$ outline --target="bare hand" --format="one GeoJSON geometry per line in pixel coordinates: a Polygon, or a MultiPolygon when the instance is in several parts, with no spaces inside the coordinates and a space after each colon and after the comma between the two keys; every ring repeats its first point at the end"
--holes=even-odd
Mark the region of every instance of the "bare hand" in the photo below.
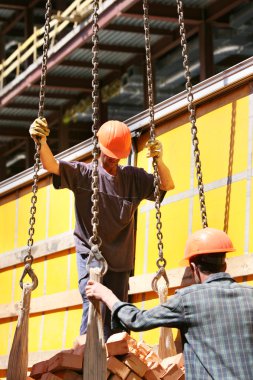
{"type": "Polygon", "coordinates": [[[40,140],[41,143],[46,142],[48,136],[50,132],[47,122],[45,118],[38,118],[34,120],[34,121],[31,125],[29,131],[30,134],[33,139],[37,144],[39,136],[40,140]]]}
{"type": "Polygon", "coordinates": [[[161,142],[157,140],[149,140],[146,144],[147,152],[146,157],[148,158],[152,157],[157,158],[162,158],[163,152],[163,148],[161,142]]]}
{"type": "Polygon", "coordinates": [[[107,289],[105,286],[98,282],[92,281],[94,280],[89,280],[86,287],[86,292],[87,298],[91,299],[102,300],[104,294],[107,289]]]}

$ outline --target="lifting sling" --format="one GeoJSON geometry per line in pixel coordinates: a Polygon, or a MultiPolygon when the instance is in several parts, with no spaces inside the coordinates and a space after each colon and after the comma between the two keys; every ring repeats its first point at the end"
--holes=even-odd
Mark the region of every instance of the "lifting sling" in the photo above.
{"type": "MultiPolygon", "coordinates": [[[[152,163],[154,171],[154,182],[155,188],[154,192],[156,213],[156,222],[158,245],[158,252],[159,256],[156,262],[158,270],[152,282],[152,289],[158,293],[161,304],[167,301],[169,282],[165,269],[166,261],[163,256],[163,240],[160,204],[159,174],[156,159],[154,156],[152,163]]],[[[146,68],[148,91],[149,118],[150,130],[150,138],[148,144],[154,144],[156,135],[155,134],[154,108],[153,91],[152,65],[151,56],[150,31],[150,27],[148,11],[148,0],[143,0],[145,44],[146,60],[146,68]]],[[[163,359],[166,357],[176,355],[176,350],[171,329],[167,328],[161,327],[159,340],[158,351],[159,357],[163,359]]]]}
{"type": "Polygon", "coordinates": [[[186,80],[185,89],[186,87],[188,106],[188,110],[190,114],[189,118],[191,125],[192,143],[193,147],[194,157],[198,187],[199,200],[200,204],[200,208],[202,227],[204,228],[208,227],[205,199],[204,190],[202,171],[201,166],[199,145],[199,141],[197,135],[196,116],[196,112],[194,102],[194,97],[192,91],[191,75],[189,67],[188,50],[184,20],[183,7],[183,3],[181,0],[177,0],[177,9],[181,42],[183,62],[184,74],[186,80]]]}
{"type": "MultiPolygon", "coordinates": [[[[107,263],[99,249],[102,242],[97,230],[99,222],[98,216],[99,212],[98,173],[98,159],[99,153],[97,131],[98,133],[99,111],[99,88],[98,65],[98,32],[99,28],[98,23],[99,0],[93,0],[93,19],[92,40],[93,44],[92,51],[92,103],[92,119],[93,123],[92,128],[93,135],[92,168],[92,218],[91,222],[92,226],[92,235],[89,241],[91,248],[87,265],[90,275],[90,279],[101,282],[103,276],[107,270],[107,263]]],[[[89,305],[88,321],[83,366],[83,380],[107,380],[107,371],[106,352],[104,339],[103,324],[101,310],[101,303],[94,299],[89,305]]]]}
{"type": "MultiPolygon", "coordinates": [[[[40,151],[41,145],[39,139],[35,145],[36,150],[34,158],[35,158],[32,192],[30,213],[31,215],[29,221],[30,227],[28,231],[29,235],[28,241],[27,254],[24,258],[24,270],[20,280],[20,285],[23,290],[17,324],[11,349],[9,356],[7,374],[7,380],[27,380],[28,356],[28,328],[31,293],[38,285],[38,279],[32,268],[33,259],[32,252],[31,252],[34,240],[33,241],[36,207],[37,200],[38,182],[39,178],[38,173],[40,165],[40,151]],[[31,282],[27,283],[22,283],[27,274],[30,278],[31,282]]],[[[39,106],[38,117],[43,118],[44,110],[45,91],[47,68],[48,49],[49,41],[49,34],[51,14],[51,0],[47,0],[46,7],[43,48],[41,77],[39,99],[39,106]]]]}

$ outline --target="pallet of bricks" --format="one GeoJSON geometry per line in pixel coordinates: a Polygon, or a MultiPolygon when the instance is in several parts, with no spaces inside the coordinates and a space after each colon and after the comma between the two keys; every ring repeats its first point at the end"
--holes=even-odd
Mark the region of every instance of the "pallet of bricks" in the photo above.
{"type": "MultiPolygon", "coordinates": [[[[183,354],[181,353],[167,358],[161,359],[150,346],[143,342],[138,342],[125,332],[112,335],[106,342],[107,362],[107,380],[185,380],[184,369],[183,354]]],[[[51,358],[33,365],[31,369],[30,375],[26,380],[83,380],[82,370],[83,358],[85,354],[85,343],[83,343],[85,336],[80,336],[74,344],[73,349],[62,351],[51,358]]]]}

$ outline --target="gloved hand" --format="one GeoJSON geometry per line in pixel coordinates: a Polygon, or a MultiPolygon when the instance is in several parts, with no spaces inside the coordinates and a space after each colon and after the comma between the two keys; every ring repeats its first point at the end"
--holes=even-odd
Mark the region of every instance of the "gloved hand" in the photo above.
{"type": "Polygon", "coordinates": [[[45,143],[50,132],[47,122],[45,118],[38,118],[34,120],[29,129],[29,132],[31,136],[36,143],[38,143],[39,139],[37,138],[40,137],[40,142],[41,144],[45,143]]]}
{"type": "Polygon", "coordinates": [[[148,158],[152,157],[156,158],[160,158],[161,160],[163,153],[163,149],[162,144],[160,141],[156,140],[152,141],[153,140],[149,140],[146,144],[147,152],[146,157],[148,158]]]}

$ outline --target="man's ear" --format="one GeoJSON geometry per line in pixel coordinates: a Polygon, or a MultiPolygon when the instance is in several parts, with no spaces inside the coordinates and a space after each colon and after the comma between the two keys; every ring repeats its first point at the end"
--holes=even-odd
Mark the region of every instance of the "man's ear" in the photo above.
{"type": "Polygon", "coordinates": [[[195,263],[191,262],[189,264],[192,271],[193,273],[195,271],[196,267],[195,263]]]}

